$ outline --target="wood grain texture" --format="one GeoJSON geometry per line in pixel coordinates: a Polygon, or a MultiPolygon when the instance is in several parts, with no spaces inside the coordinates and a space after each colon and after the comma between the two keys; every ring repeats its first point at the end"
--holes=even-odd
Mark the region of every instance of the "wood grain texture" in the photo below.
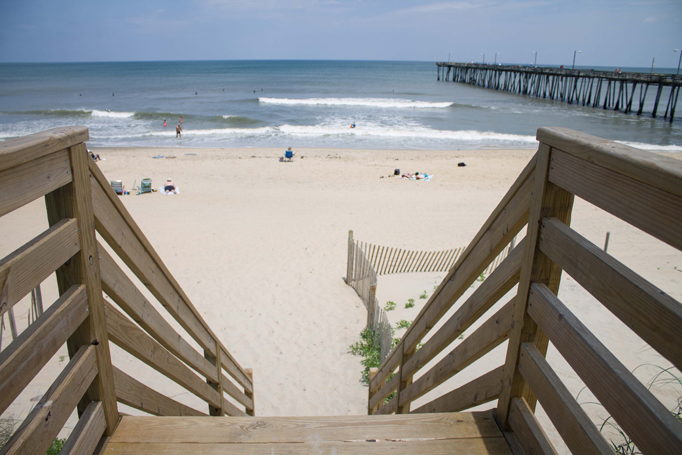
{"type": "Polygon", "coordinates": [[[285,443],[317,441],[365,441],[369,439],[386,440],[494,438],[502,436],[489,410],[474,413],[406,414],[387,416],[278,417],[222,417],[214,418],[192,417],[124,417],[110,442],[137,442],[142,440],[148,443],[185,443],[190,442],[213,443],[285,443]]]}
{"type": "Polygon", "coordinates": [[[457,388],[410,412],[413,413],[457,412],[492,401],[498,397],[502,388],[503,372],[504,374],[503,365],[495,369],[480,376],[472,381],[457,388]]]}
{"type": "MultiPolygon", "coordinates": [[[[70,182],[72,178],[69,158],[67,149],[56,152],[5,170],[0,172],[0,213],[0,217],[70,182]]],[[[4,165],[0,161],[0,166],[4,165]]]]}
{"type": "Polygon", "coordinates": [[[76,425],[69,436],[62,449],[59,455],[90,455],[94,453],[104,433],[106,426],[103,407],[101,402],[91,402],[87,407],[85,411],[80,417],[76,425]]]}
{"type": "Polygon", "coordinates": [[[537,134],[538,140],[581,159],[603,167],[610,168],[624,175],[669,192],[682,196],[682,188],[679,183],[682,178],[682,164],[679,160],[661,155],[643,151],[629,146],[584,133],[564,128],[539,128],[537,134]]]}
{"type": "MultiPolygon", "coordinates": [[[[661,240],[678,249],[682,249],[682,194],[678,194],[659,188],[655,182],[646,183],[622,174],[615,170],[603,167],[561,152],[555,152],[552,157],[549,177],[550,181],[661,240]]],[[[677,182],[678,188],[682,180],[681,176],[677,182]]]]}
{"type": "Polygon", "coordinates": [[[367,455],[441,455],[461,453],[471,455],[511,455],[504,438],[486,438],[485,440],[477,439],[404,441],[355,441],[333,442],[328,441],[299,443],[237,444],[199,444],[193,443],[171,444],[155,443],[151,444],[143,443],[123,443],[109,442],[103,455],[146,455],[151,453],[163,455],[184,455],[192,453],[200,453],[204,455],[299,455],[306,454],[367,455]]]}
{"type": "Polygon", "coordinates": [[[522,398],[514,397],[511,402],[509,420],[510,426],[523,449],[526,454],[531,455],[558,455],[555,449],[542,428],[535,418],[527,403],[522,398]]]}
{"type": "Polygon", "coordinates": [[[74,286],[45,311],[41,317],[18,337],[0,353],[0,382],[2,389],[0,396],[0,415],[16,397],[29,383],[87,317],[88,310],[85,286],[74,286]]]}
{"type": "Polygon", "coordinates": [[[510,334],[505,363],[505,384],[498,402],[498,416],[503,429],[507,430],[510,406],[512,397],[522,397],[532,411],[535,407],[536,400],[518,370],[518,360],[521,343],[530,342],[535,344],[541,352],[546,353],[548,342],[546,336],[537,326],[535,322],[527,313],[528,297],[532,282],[546,283],[553,292],[558,292],[561,276],[561,269],[540,252],[538,245],[542,218],[547,217],[556,217],[566,224],[570,224],[574,195],[550,183],[547,178],[552,153],[552,149],[546,144],[541,143],[536,156],[536,163],[530,197],[531,199],[525,243],[525,255],[522,261],[521,272],[513,318],[513,328],[510,334]]]}
{"type": "Polygon", "coordinates": [[[74,283],[85,283],[88,299],[89,315],[84,325],[69,339],[70,353],[78,346],[95,346],[97,369],[98,374],[93,387],[88,392],[87,400],[102,402],[107,423],[107,436],[112,433],[118,422],[118,412],[115,399],[111,358],[104,312],[95,226],[95,220],[91,190],[91,177],[88,163],[93,162],[84,143],[73,145],[69,150],[73,176],[72,191],[72,199],[63,203],[70,205],[78,224],[80,240],[80,252],[74,257],[75,268],[72,269],[74,283]]]}
{"type": "Polygon", "coordinates": [[[674,364],[678,369],[682,369],[682,350],[675,335],[682,326],[682,305],[677,301],[612,257],[564,224],[555,219],[544,219],[540,242],[540,249],[561,267],[638,335],[674,364]]]}
{"type": "Polygon", "coordinates": [[[154,390],[138,381],[114,366],[114,376],[116,395],[118,401],[139,410],[158,416],[204,416],[206,414],[176,401],[154,390]]]}
{"type": "Polygon", "coordinates": [[[151,336],[172,353],[206,377],[214,381],[218,380],[216,369],[177,332],[173,328],[135,286],[116,263],[103,246],[99,245],[100,262],[102,274],[102,283],[103,289],[131,318],[148,332],[151,336]]]}
{"type": "Polygon", "coordinates": [[[112,342],[194,394],[214,407],[219,409],[222,405],[220,394],[162,346],[119,312],[111,305],[107,303],[105,307],[107,328],[112,342]]]}
{"type": "Polygon", "coordinates": [[[3,448],[2,455],[27,454],[34,454],[45,453],[75,408],[78,402],[90,386],[97,374],[95,346],[82,346],[36,405],[28,416],[3,448]]]}
{"type": "Polygon", "coordinates": [[[522,242],[492,275],[481,284],[466,301],[461,304],[454,313],[443,325],[417,352],[405,365],[404,369],[410,374],[425,365],[460,335],[488,310],[518,282],[520,269],[521,259],[524,253],[524,246],[522,242]]]}
{"type": "Polygon", "coordinates": [[[40,159],[42,157],[58,151],[64,150],[76,144],[86,142],[89,137],[88,129],[84,127],[61,127],[17,138],[8,139],[0,143],[0,171],[15,167],[25,163],[40,159]]]}
{"type": "Polygon", "coordinates": [[[64,219],[36,237],[11,254],[0,261],[0,315],[7,311],[51,274],[79,251],[80,247],[77,223],[75,219],[64,219]]]}
{"type": "Polygon", "coordinates": [[[646,388],[544,285],[534,284],[531,290],[528,310],[530,314],[551,338],[552,343],[586,384],[594,395],[644,453],[667,454],[678,454],[682,452],[682,424],[646,388]]]}
{"type": "Polygon", "coordinates": [[[405,402],[409,402],[427,393],[489,352],[505,340],[511,327],[511,321],[514,298],[503,307],[463,340],[451,351],[431,368],[400,393],[398,406],[400,406],[405,402]]]}
{"type": "Polygon", "coordinates": [[[203,348],[211,352],[215,350],[213,338],[207,329],[196,316],[177,290],[167,278],[162,269],[155,261],[131,227],[132,220],[126,211],[127,217],[123,217],[109,198],[107,194],[99,185],[93,184],[93,196],[95,203],[95,211],[97,230],[112,248],[140,280],[145,284],[164,307],[203,348]]]}
{"type": "Polygon", "coordinates": [[[519,370],[537,396],[539,400],[566,444],[572,452],[588,455],[609,455],[613,454],[612,448],[589,418],[563,383],[535,346],[529,343],[523,343],[519,361],[519,370]]]}

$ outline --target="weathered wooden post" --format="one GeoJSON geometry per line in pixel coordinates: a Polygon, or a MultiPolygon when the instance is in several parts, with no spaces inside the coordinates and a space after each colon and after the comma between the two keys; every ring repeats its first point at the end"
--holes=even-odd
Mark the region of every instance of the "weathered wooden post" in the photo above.
{"type": "Polygon", "coordinates": [[[346,284],[350,284],[351,278],[352,280],[354,257],[354,250],[353,231],[349,229],[348,236],[348,242],[347,271],[345,279],[346,284]]]}
{"type": "Polygon", "coordinates": [[[88,302],[88,317],[69,339],[67,343],[69,354],[72,359],[77,357],[84,358],[94,349],[97,373],[95,380],[78,407],[79,416],[84,413],[89,403],[102,402],[106,424],[105,435],[111,435],[118,424],[119,417],[114,389],[113,370],[110,354],[108,333],[106,327],[100,275],[99,257],[95,232],[95,224],[91,188],[91,178],[88,164],[90,159],[85,143],[81,142],[69,148],[68,153],[73,178],[71,183],[50,193],[45,196],[49,224],[53,225],[65,218],[76,218],[80,235],[80,251],[56,271],[57,281],[60,295],[64,294],[72,285],[85,286],[88,302]]]}

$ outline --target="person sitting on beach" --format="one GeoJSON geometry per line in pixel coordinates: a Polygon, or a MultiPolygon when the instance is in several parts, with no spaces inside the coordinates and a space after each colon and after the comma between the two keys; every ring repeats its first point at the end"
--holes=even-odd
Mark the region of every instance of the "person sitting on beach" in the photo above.
{"type": "Polygon", "coordinates": [[[288,147],[286,151],[284,153],[284,159],[291,161],[295,154],[291,147],[288,147]]]}
{"type": "Polygon", "coordinates": [[[182,126],[179,122],[176,126],[176,138],[181,138],[182,128],[182,126]]]}
{"type": "Polygon", "coordinates": [[[171,194],[178,194],[179,190],[174,183],[171,178],[168,178],[165,183],[163,189],[164,194],[168,195],[171,194]]]}

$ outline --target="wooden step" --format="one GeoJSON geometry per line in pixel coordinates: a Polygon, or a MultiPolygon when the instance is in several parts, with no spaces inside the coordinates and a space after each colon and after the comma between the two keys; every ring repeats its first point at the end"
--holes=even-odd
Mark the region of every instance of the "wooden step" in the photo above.
{"type": "Polygon", "coordinates": [[[125,416],[103,450],[105,455],[162,454],[296,454],[472,454],[511,454],[506,442],[489,411],[469,413],[448,413],[366,416],[305,417],[145,417],[125,416]]]}

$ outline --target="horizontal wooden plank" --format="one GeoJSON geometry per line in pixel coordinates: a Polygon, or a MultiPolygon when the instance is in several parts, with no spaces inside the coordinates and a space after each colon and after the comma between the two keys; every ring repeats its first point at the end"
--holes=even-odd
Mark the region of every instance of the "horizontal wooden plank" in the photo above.
{"type": "MultiPolygon", "coordinates": [[[[233,398],[237,401],[243,405],[248,409],[253,409],[254,404],[253,399],[249,397],[224,375],[221,373],[221,380],[220,384],[223,392],[233,398]]],[[[229,415],[235,415],[230,413],[229,415]]]]}
{"type": "Polygon", "coordinates": [[[605,139],[565,128],[552,127],[554,128],[540,128],[537,132],[537,140],[587,161],[611,169],[635,179],[682,197],[682,188],[679,183],[682,178],[682,161],[666,156],[641,150],[605,139]]]}
{"type": "Polygon", "coordinates": [[[213,406],[219,408],[221,404],[220,394],[185,365],[157,342],[124,316],[110,304],[106,302],[105,306],[106,322],[110,340],[126,351],[213,406]]]}
{"type": "Polygon", "coordinates": [[[582,379],[595,396],[644,453],[668,454],[679,453],[682,448],[682,425],[610,351],[558,300],[546,286],[539,284],[533,284],[529,296],[528,312],[548,336],[557,349],[582,379]]]}
{"type": "Polygon", "coordinates": [[[511,328],[513,305],[514,299],[512,299],[471,334],[462,341],[448,354],[429,370],[400,392],[398,406],[403,406],[430,391],[477,360],[500,344],[506,339],[511,328]]]}
{"type": "Polygon", "coordinates": [[[518,282],[519,278],[521,261],[524,251],[525,245],[522,241],[496,270],[491,274],[438,330],[403,366],[403,376],[411,374],[425,365],[458,337],[486,312],[518,282]]]}
{"type": "Polygon", "coordinates": [[[543,219],[540,240],[540,250],[558,264],[596,298],[643,339],[675,365],[678,369],[682,369],[682,352],[676,335],[682,325],[682,305],[674,299],[606,253],[566,225],[555,219],[543,219]]]}
{"type": "Polygon", "coordinates": [[[212,381],[217,383],[218,377],[216,367],[207,360],[197,351],[177,332],[173,328],[135,286],[116,263],[103,246],[99,244],[98,248],[103,289],[131,318],[148,332],[152,337],[173,354],[212,381]]]}
{"type": "Polygon", "coordinates": [[[246,392],[253,393],[253,383],[246,373],[246,372],[238,363],[230,353],[222,346],[220,359],[222,368],[230,374],[241,386],[245,388],[246,392]]]}
{"type": "Polygon", "coordinates": [[[136,409],[158,416],[205,416],[206,414],[172,399],[156,391],[133,378],[114,366],[113,370],[116,395],[118,401],[136,409]]]}
{"type": "Polygon", "coordinates": [[[470,455],[512,455],[504,439],[500,438],[441,440],[381,441],[308,442],[304,443],[271,443],[263,445],[242,443],[234,444],[199,444],[193,443],[173,444],[155,443],[151,444],[143,443],[108,443],[103,455],[146,455],[150,453],[168,455],[185,455],[191,453],[200,453],[204,455],[231,455],[258,454],[297,455],[305,454],[366,455],[380,455],[384,454],[397,455],[439,455],[460,453],[470,455]]]}
{"type": "Polygon", "coordinates": [[[4,313],[36,287],[59,267],[76,254],[80,248],[77,223],[75,219],[65,219],[54,225],[0,261],[0,315],[4,313]]]}
{"type": "Polygon", "coordinates": [[[504,366],[499,367],[486,373],[470,382],[459,387],[410,412],[412,413],[457,412],[486,403],[498,398],[502,389],[503,382],[504,366]]]}
{"type": "Polygon", "coordinates": [[[103,406],[101,402],[90,402],[66,441],[59,455],[89,455],[94,453],[103,435],[106,428],[103,406]]]}
{"type": "Polygon", "coordinates": [[[509,423],[518,441],[523,448],[525,452],[530,454],[557,455],[556,450],[524,400],[517,397],[512,399],[510,408],[509,423]]]}
{"type": "MultiPolygon", "coordinates": [[[[606,211],[620,218],[678,249],[682,249],[682,236],[679,231],[682,224],[682,195],[669,192],[659,188],[651,183],[644,183],[619,173],[559,151],[554,151],[551,158],[549,176],[551,182],[584,199],[606,211]]],[[[679,187],[682,178],[677,183],[679,187]]]]}
{"type": "Polygon", "coordinates": [[[0,172],[0,211],[0,217],[58,188],[71,182],[72,178],[68,151],[64,150],[20,165],[0,172]]]}
{"type": "Polygon", "coordinates": [[[34,134],[10,139],[0,142],[0,171],[15,167],[24,163],[39,159],[44,156],[70,147],[88,140],[89,136],[87,128],[83,127],[61,127],[34,134]]]}
{"type": "Polygon", "coordinates": [[[53,304],[31,325],[0,353],[0,382],[2,389],[0,396],[0,415],[4,411],[66,341],[88,316],[88,308],[85,287],[81,285],[72,287],[53,304]]]}
{"type": "Polygon", "coordinates": [[[97,230],[112,248],[135,274],[148,288],[164,307],[203,348],[214,354],[215,346],[212,336],[207,328],[195,314],[165,273],[165,266],[161,266],[156,260],[156,254],[152,255],[146,240],[143,243],[137,235],[139,230],[132,228],[133,222],[126,210],[124,215],[119,210],[125,210],[119,202],[115,204],[101,186],[97,182],[93,182],[92,189],[96,226],[97,230]]]}
{"type": "Polygon", "coordinates": [[[321,441],[365,441],[369,439],[384,440],[485,438],[501,437],[501,433],[489,411],[470,413],[404,414],[389,416],[253,417],[166,417],[162,418],[148,417],[124,417],[110,442],[138,442],[141,438],[148,443],[237,443],[308,442],[312,440],[321,441]]]}
{"type": "Polygon", "coordinates": [[[36,454],[45,453],[91,384],[97,374],[95,346],[82,346],[76,353],[21,425],[3,448],[3,455],[26,454],[36,454]]]}
{"type": "Polygon", "coordinates": [[[566,444],[572,452],[588,455],[613,455],[612,448],[586,414],[535,346],[529,343],[522,343],[519,360],[519,370],[535,394],[566,444]]]}
{"type": "Polygon", "coordinates": [[[374,388],[385,380],[388,374],[396,369],[399,360],[396,353],[401,351],[410,352],[422,338],[448,310],[487,266],[505,247],[527,222],[529,210],[532,176],[537,154],[529,163],[497,206],[464,252],[460,257],[407,330],[401,341],[382,364],[370,387],[374,388]]]}

